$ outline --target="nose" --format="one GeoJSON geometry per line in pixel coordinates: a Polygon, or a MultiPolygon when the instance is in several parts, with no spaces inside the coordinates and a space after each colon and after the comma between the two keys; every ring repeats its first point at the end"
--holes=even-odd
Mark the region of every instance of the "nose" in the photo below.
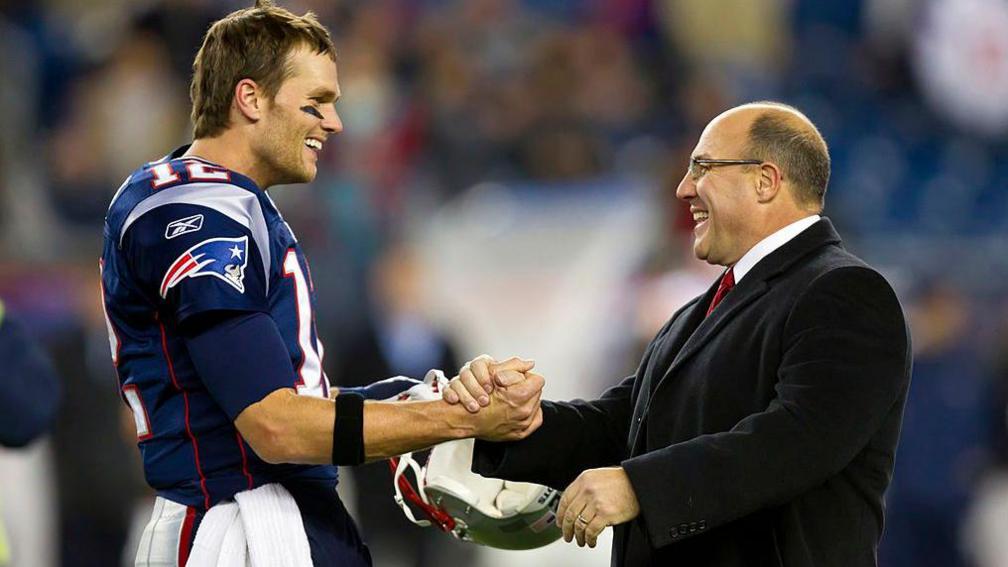
{"type": "Polygon", "coordinates": [[[323,121],[322,121],[321,126],[327,133],[336,134],[343,131],[343,123],[336,110],[335,105],[331,105],[330,108],[331,112],[325,112],[323,121]]]}
{"type": "Polygon", "coordinates": [[[676,190],[676,197],[681,200],[685,201],[689,201],[697,196],[696,190],[696,186],[688,172],[683,177],[679,183],[676,190]]]}

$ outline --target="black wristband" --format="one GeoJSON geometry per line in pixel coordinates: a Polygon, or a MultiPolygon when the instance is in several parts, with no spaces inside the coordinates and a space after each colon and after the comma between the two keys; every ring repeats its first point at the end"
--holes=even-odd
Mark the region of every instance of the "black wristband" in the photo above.
{"type": "Polygon", "coordinates": [[[335,399],[335,414],[333,436],[332,461],[334,465],[355,465],[362,464],[365,459],[363,436],[363,406],[364,398],[357,394],[341,392],[335,399]]]}

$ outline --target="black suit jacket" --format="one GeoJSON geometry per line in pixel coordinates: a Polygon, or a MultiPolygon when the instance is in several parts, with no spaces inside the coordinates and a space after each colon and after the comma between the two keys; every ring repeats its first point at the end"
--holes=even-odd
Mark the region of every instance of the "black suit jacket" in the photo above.
{"type": "Polygon", "coordinates": [[[900,304],[884,277],[844,249],[830,222],[824,218],[758,263],[707,318],[705,313],[717,285],[679,310],[650,344],[636,373],[594,401],[543,402],[544,424],[526,440],[505,444],[478,443],[473,469],[482,474],[564,488],[586,469],[622,464],[641,504],[639,517],[615,528],[612,565],[753,566],[874,566],[883,522],[883,494],[890,481],[911,366],[909,335],[900,304]]]}

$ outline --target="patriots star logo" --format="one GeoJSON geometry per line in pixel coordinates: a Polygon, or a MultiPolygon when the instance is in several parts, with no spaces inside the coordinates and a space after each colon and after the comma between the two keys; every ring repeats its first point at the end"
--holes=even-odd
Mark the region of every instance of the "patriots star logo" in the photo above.
{"type": "Polygon", "coordinates": [[[212,238],[198,243],[179,256],[166,271],[160,287],[160,296],[165,299],[169,290],[187,278],[206,276],[214,277],[224,281],[240,293],[244,293],[244,278],[247,265],[248,236],[234,238],[212,238]]]}

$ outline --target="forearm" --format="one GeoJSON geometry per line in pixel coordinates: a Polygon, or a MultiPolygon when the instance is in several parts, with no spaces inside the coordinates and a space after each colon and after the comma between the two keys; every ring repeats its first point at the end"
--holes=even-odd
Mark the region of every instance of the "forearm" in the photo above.
{"type": "MultiPolygon", "coordinates": [[[[334,400],[297,395],[289,388],[272,393],[256,405],[247,415],[256,419],[245,419],[245,411],[235,423],[260,457],[269,462],[303,464],[333,464],[333,442],[336,407],[334,400]]],[[[369,402],[364,403],[363,439],[366,461],[378,460],[425,448],[445,441],[475,436],[476,432],[474,418],[463,408],[439,401],[369,402]]]]}
{"type": "Polygon", "coordinates": [[[357,394],[338,393],[329,399],[298,396],[290,387],[277,389],[242,411],[234,424],[260,457],[271,463],[290,463],[351,465],[391,457],[451,440],[474,437],[496,440],[521,440],[537,429],[542,421],[539,398],[544,382],[541,376],[533,374],[523,382],[493,391],[491,404],[477,414],[471,413],[462,406],[450,404],[440,399],[417,401],[365,401],[357,394]]]}
{"type": "Polygon", "coordinates": [[[587,469],[618,464],[626,441],[611,437],[600,424],[587,422],[567,405],[554,402],[543,402],[543,425],[526,439],[514,442],[497,442],[477,441],[474,452],[472,470],[479,474],[517,481],[538,483],[562,490],[582,472],[587,469]]]}
{"type": "Polygon", "coordinates": [[[381,402],[368,401],[364,405],[364,445],[366,462],[398,456],[404,453],[429,447],[447,441],[476,436],[476,425],[472,416],[460,405],[452,405],[439,400],[433,401],[381,402]]]}
{"type": "Polygon", "coordinates": [[[582,472],[587,469],[618,464],[625,453],[627,430],[630,418],[631,394],[635,378],[629,377],[607,391],[598,399],[593,401],[578,400],[571,402],[543,402],[543,425],[526,439],[509,443],[476,442],[472,470],[483,475],[543,484],[562,490],[582,472]]]}

